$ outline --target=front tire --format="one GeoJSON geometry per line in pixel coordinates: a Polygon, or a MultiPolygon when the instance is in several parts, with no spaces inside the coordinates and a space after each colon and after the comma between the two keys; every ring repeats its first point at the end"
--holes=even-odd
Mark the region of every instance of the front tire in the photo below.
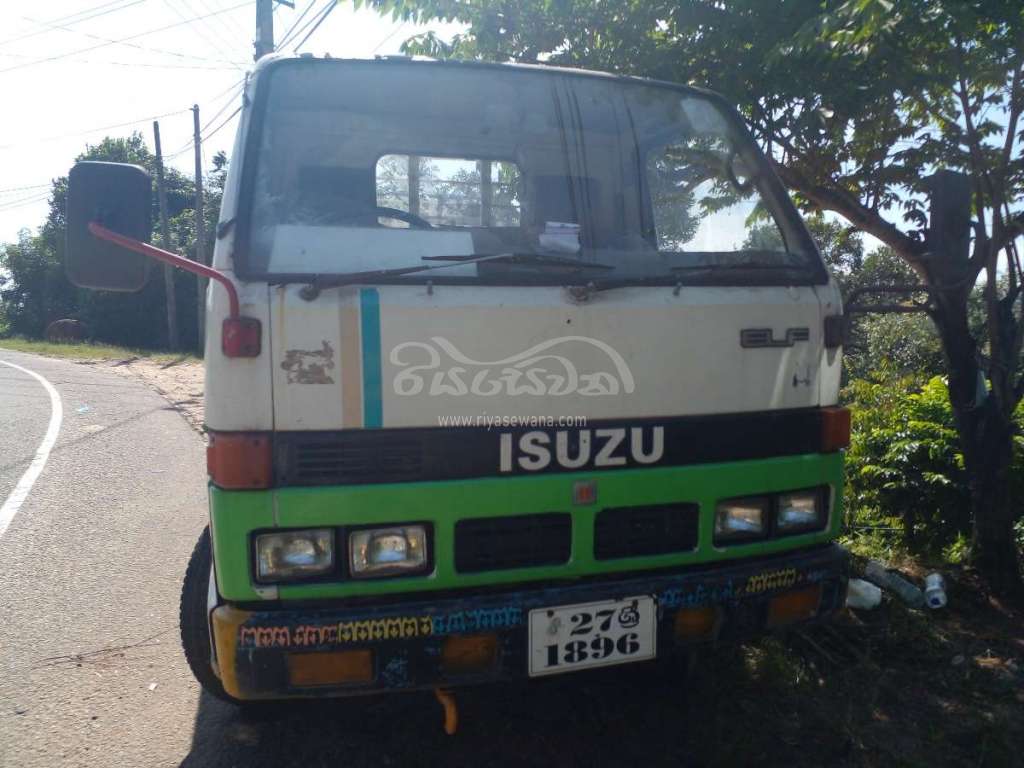
{"type": "Polygon", "coordinates": [[[209,581],[212,575],[212,554],[209,527],[206,527],[197,541],[186,571],[181,595],[179,619],[182,648],[192,673],[205,691],[218,699],[236,704],[241,703],[225,691],[212,666],[210,627],[208,613],[208,599],[209,581]]]}

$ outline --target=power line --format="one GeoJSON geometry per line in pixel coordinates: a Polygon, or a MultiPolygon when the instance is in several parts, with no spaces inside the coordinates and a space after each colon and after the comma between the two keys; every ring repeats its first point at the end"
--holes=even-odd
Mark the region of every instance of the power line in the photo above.
{"type": "MultiPolygon", "coordinates": [[[[198,35],[209,45],[211,49],[215,49],[222,55],[229,57],[234,53],[230,50],[230,45],[223,42],[220,33],[213,30],[208,21],[196,24],[195,28],[198,35]],[[212,37],[207,36],[208,31],[212,37]]],[[[177,4],[174,0],[164,0],[165,4],[180,18],[183,20],[189,18],[178,9],[177,4]]],[[[195,10],[187,0],[181,0],[182,4],[193,17],[198,16],[195,10]]]]}
{"type": "MultiPolygon", "coordinates": [[[[244,105],[240,105],[214,129],[205,135],[200,134],[200,140],[203,145],[230,122],[242,109],[244,105]]],[[[190,140],[186,145],[172,154],[164,156],[164,160],[170,160],[176,158],[193,148],[195,142],[190,140]]]]}
{"type": "MultiPolygon", "coordinates": [[[[89,38],[112,44],[122,45],[140,50],[175,56],[181,56],[182,54],[164,49],[148,47],[131,42],[127,42],[93,34],[61,25],[56,25],[45,22],[34,22],[46,25],[53,29],[63,30],[79,34],[89,38]]],[[[206,61],[220,61],[231,64],[236,67],[242,66],[241,63],[228,60],[209,59],[205,57],[188,55],[188,57],[206,61]]],[[[188,19],[171,6],[177,15],[187,23],[189,23],[188,19]]],[[[169,0],[164,0],[169,4],[169,0]]],[[[226,55],[231,55],[228,51],[226,55]]],[[[220,49],[223,54],[225,51],[220,49]]]]}
{"type": "MultiPolygon", "coordinates": [[[[233,15],[227,15],[229,16],[217,17],[219,21],[223,21],[226,26],[230,26],[236,35],[241,39],[248,40],[249,36],[249,32],[247,28],[243,28],[235,19],[233,15]]],[[[216,9],[221,7],[219,2],[212,2],[213,7],[216,9]]],[[[203,0],[203,4],[205,5],[205,0],[203,0]]]]}
{"type": "Polygon", "coordinates": [[[332,1],[319,16],[314,26],[293,49],[293,52],[297,52],[316,31],[323,22],[327,18],[337,5],[337,2],[332,1]]]}
{"type": "Polygon", "coordinates": [[[223,90],[209,99],[211,102],[219,99],[223,96],[236,89],[240,85],[244,85],[247,79],[247,75],[239,79],[223,90]]]}
{"type": "Polygon", "coordinates": [[[204,136],[200,137],[203,142],[208,140],[217,133],[233,119],[242,110],[242,105],[239,105],[221,124],[204,136]]]}
{"type": "MultiPolygon", "coordinates": [[[[153,29],[109,42],[100,43],[96,45],[43,58],[6,68],[0,69],[0,73],[8,72],[37,64],[45,63],[101,48],[113,44],[119,44],[197,21],[208,17],[203,16],[153,29]]],[[[249,5],[248,1],[216,12],[223,13],[249,5]]],[[[171,55],[179,56],[183,58],[202,58],[200,57],[191,57],[186,54],[167,52],[171,55]]]]}
{"type": "MultiPolygon", "coordinates": [[[[182,64],[168,64],[149,62],[125,62],[109,60],[81,59],[64,59],[68,63],[81,63],[93,65],[108,65],[115,66],[172,69],[184,69],[210,71],[237,71],[242,63],[229,62],[225,61],[221,66],[216,63],[220,60],[207,59],[196,57],[200,61],[207,61],[211,64],[207,66],[182,64]]],[[[34,57],[23,54],[17,54],[0,51],[0,57],[23,59],[33,59],[34,57]]],[[[148,49],[144,50],[156,53],[166,53],[158,49],[148,49]]]]}
{"type": "MultiPolygon", "coordinates": [[[[247,36],[234,24],[230,27],[226,22],[225,18],[221,16],[215,16],[212,20],[210,26],[222,31],[225,40],[229,41],[237,39],[246,40],[247,36]]],[[[216,6],[209,5],[206,0],[197,0],[203,11],[208,12],[216,10],[216,6]]]]}
{"type": "Polygon", "coordinates": [[[47,192],[43,194],[6,203],[0,203],[0,212],[4,212],[26,206],[36,204],[47,201],[51,194],[47,192]]]}
{"type": "MultiPolygon", "coordinates": [[[[88,10],[55,19],[42,22],[22,17],[34,24],[50,27],[62,24],[76,24],[122,10],[141,3],[146,0],[114,0],[88,10]],[[127,3],[115,8],[108,8],[108,6],[126,2],[127,3]],[[90,15],[85,15],[93,11],[98,11],[90,15]],[[106,8],[108,10],[100,10],[106,8]]],[[[50,29],[42,29],[0,41],[0,45],[16,42],[46,33],[50,29]]]]}
{"type": "MultiPolygon", "coordinates": [[[[294,40],[297,36],[303,34],[316,20],[323,11],[326,10],[326,5],[315,12],[316,13],[301,26],[296,22],[277,46],[279,49],[283,48],[285,43],[289,43],[294,40]]],[[[317,0],[312,0],[311,4],[307,11],[312,9],[317,0]]],[[[328,5],[336,0],[326,0],[328,5]]]]}
{"type": "Polygon", "coordinates": [[[201,129],[200,133],[204,132],[220,115],[222,115],[233,102],[235,97],[239,94],[233,93],[230,98],[227,99],[223,105],[213,116],[208,119],[201,129]]]}
{"type": "MultiPolygon", "coordinates": [[[[233,104],[235,99],[241,92],[240,85],[244,86],[245,78],[242,78],[223,91],[212,97],[208,101],[209,104],[215,103],[223,96],[228,95],[228,97],[217,111],[207,120],[200,130],[201,135],[233,104]]],[[[174,152],[168,155],[170,159],[178,156],[189,150],[195,142],[191,139],[174,152]]]]}
{"type": "Polygon", "coordinates": [[[42,184],[38,185],[33,185],[18,187],[4,189],[0,189],[0,194],[5,193],[24,191],[24,190],[39,189],[50,186],[50,184],[42,184]]]}
{"type": "Polygon", "coordinates": [[[383,39],[375,46],[371,53],[375,53],[386,43],[405,27],[407,23],[403,21],[401,24],[396,27],[383,39]]]}
{"type": "Polygon", "coordinates": [[[307,6],[284,34],[278,46],[284,48],[290,40],[295,30],[309,12],[316,4],[316,0],[311,0],[307,6]]]}
{"type": "MultiPolygon", "coordinates": [[[[87,135],[113,129],[132,126],[137,124],[180,114],[190,111],[189,109],[182,109],[167,113],[141,118],[131,121],[57,135],[33,139],[24,143],[39,143],[59,140],[67,138],[79,137],[83,137],[87,135]]],[[[10,144],[6,145],[0,145],[0,149],[7,149],[22,146],[22,144],[10,144]]]]}
{"type": "MultiPolygon", "coordinates": [[[[79,59],[67,59],[67,63],[79,63],[93,65],[102,65],[135,68],[151,68],[206,71],[237,71],[238,67],[232,65],[212,66],[176,64],[164,64],[144,62],[127,62],[103,60],[79,59]]],[[[0,52],[0,56],[24,58],[28,57],[0,52]]]]}

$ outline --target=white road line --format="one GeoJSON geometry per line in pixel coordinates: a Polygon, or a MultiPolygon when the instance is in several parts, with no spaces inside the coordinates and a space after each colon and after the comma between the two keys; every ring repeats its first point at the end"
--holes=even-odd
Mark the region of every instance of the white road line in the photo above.
{"type": "Polygon", "coordinates": [[[0,509],[0,538],[2,536],[25,500],[34,483],[43,469],[59,433],[63,415],[62,401],[58,392],[53,385],[42,376],[30,370],[9,362],[0,360],[0,364],[8,366],[31,376],[41,383],[49,395],[51,403],[51,416],[47,430],[28,468],[0,509]]]}

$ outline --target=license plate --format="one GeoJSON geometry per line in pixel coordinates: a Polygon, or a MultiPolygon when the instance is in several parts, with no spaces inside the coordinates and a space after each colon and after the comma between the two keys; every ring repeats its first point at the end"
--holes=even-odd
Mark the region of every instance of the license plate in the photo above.
{"type": "Polygon", "coordinates": [[[655,658],[656,653],[656,615],[654,599],[648,595],[617,600],[536,609],[529,612],[529,635],[530,639],[529,672],[530,677],[655,658]]]}

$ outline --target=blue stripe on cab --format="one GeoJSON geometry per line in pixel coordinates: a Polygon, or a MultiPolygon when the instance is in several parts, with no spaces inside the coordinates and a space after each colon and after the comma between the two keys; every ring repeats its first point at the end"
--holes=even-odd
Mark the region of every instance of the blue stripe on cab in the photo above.
{"type": "Polygon", "coordinates": [[[378,428],[382,426],[382,385],[380,317],[379,294],[374,288],[360,290],[363,386],[363,428],[378,428]]]}

